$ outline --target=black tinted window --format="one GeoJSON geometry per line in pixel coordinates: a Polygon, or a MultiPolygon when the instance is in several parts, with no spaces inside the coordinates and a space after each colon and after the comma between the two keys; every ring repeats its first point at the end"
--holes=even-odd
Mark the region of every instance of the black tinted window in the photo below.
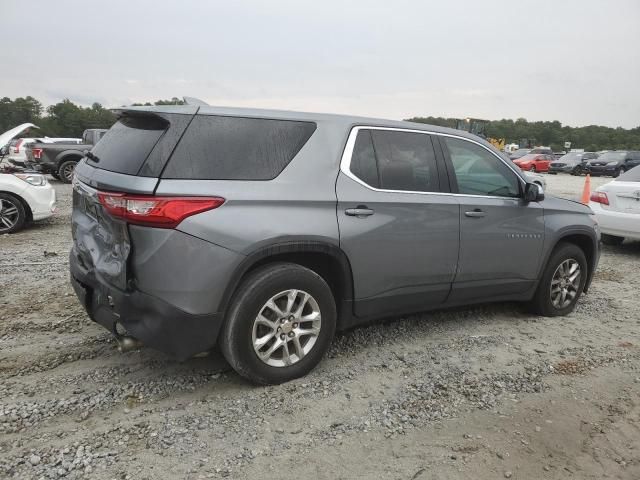
{"type": "Polygon", "coordinates": [[[95,145],[91,151],[99,160],[98,162],[87,158],[87,162],[91,165],[105,170],[132,175],[136,175],[149,154],[168,126],[167,122],[153,116],[133,116],[120,119],[104,136],[99,143],[95,145]]]}
{"type": "Polygon", "coordinates": [[[450,137],[443,137],[451,158],[458,186],[459,193],[472,195],[493,196],[516,197],[520,196],[520,184],[516,173],[512,171],[497,157],[479,145],[463,140],[450,137]]]}
{"type": "Polygon", "coordinates": [[[439,191],[438,177],[435,156],[430,136],[426,134],[396,131],[378,130],[372,130],[371,133],[378,163],[378,168],[380,180],[380,188],[390,190],[433,192],[439,191]]]}
{"type": "Polygon", "coordinates": [[[169,162],[163,175],[164,178],[190,179],[251,180],[267,180],[275,178],[292,160],[314,132],[316,127],[314,123],[282,120],[211,116],[196,116],[184,135],[169,162]]]}
{"type": "Polygon", "coordinates": [[[350,168],[351,172],[357,177],[369,185],[375,187],[379,187],[379,180],[375,154],[370,130],[359,130],[354,146],[350,168]]]}

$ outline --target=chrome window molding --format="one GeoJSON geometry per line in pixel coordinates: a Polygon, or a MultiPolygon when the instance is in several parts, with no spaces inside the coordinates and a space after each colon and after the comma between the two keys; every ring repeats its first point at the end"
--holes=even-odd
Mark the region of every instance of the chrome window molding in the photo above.
{"type": "Polygon", "coordinates": [[[521,197],[512,197],[480,195],[466,194],[447,192],[431,192],[400,190],[381,189],[371,186],[352,173],[350,169],[351,160],[357,135],[360,130],[379,130],[404,132],[455,138],[475,144],[483,148],[496,158],[511,170],[518,179],[523,188],[525,182],[517,171],[515,166],[509,164],[501,157],[481,143],[467,138],[451,134],[423,130],[409,129],[393,127],[370,126],[363,125],[352,127],[344,149],[340,164],[340,171],[352,180],[373,191],[385,193],[415,194],[424,195],[440,195],[466,197],[484,198],[519,201],[521,197]]]}

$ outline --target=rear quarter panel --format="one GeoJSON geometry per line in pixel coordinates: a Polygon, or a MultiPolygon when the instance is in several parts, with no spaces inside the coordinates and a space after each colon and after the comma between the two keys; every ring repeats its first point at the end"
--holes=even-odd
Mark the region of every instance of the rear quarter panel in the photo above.
{"type": "Polygon", "coordinates": [[[338,122],[326,122],[318,121],[316,130],[309,140],[287,167],[273,181],[181,180],[161,179],[155,193],[162,195],[206,195],[223,197],[227,200],[220,208],[190,217],[181,223],[178,228],[182,232],[198,237],[244,255],[248,255],[267,246],[280,243],[312,240],[338,246],[339,238],[336,210],[335,184],[338,172],[339,161],[349,128],[338,122]]]}

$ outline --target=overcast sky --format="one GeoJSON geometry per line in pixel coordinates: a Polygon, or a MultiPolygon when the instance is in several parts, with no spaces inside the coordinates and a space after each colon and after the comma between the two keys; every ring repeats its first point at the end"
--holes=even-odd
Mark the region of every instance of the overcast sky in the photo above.
{"type": "Polygon", "coordinates": [[[247,106],[354,114],[399,119],[415,116],[475,117],[491,119],[524,117],[531,120],[557,120],[572,126],[592,124],[629,127],[640,126],[640,0],[415,1],[395,0],[237,1],[41,0],[0,0],[0,96],[34,96],[47,105],[65,98],[87,105],[97,101],[108,107],[185,95],[200,98],[213,105],[247,106]]]}

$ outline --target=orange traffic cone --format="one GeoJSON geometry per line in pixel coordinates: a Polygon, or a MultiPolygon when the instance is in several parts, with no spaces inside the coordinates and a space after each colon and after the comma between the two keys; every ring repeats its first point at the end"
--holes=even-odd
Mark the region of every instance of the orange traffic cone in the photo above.
{"type": "Polygon", "coordinates": [[[591,183],[590,174],[587,174],[586,177],[582,195],[581,199],[581,203],[582,203],[588,206],[590,197],[591,183]]]}

